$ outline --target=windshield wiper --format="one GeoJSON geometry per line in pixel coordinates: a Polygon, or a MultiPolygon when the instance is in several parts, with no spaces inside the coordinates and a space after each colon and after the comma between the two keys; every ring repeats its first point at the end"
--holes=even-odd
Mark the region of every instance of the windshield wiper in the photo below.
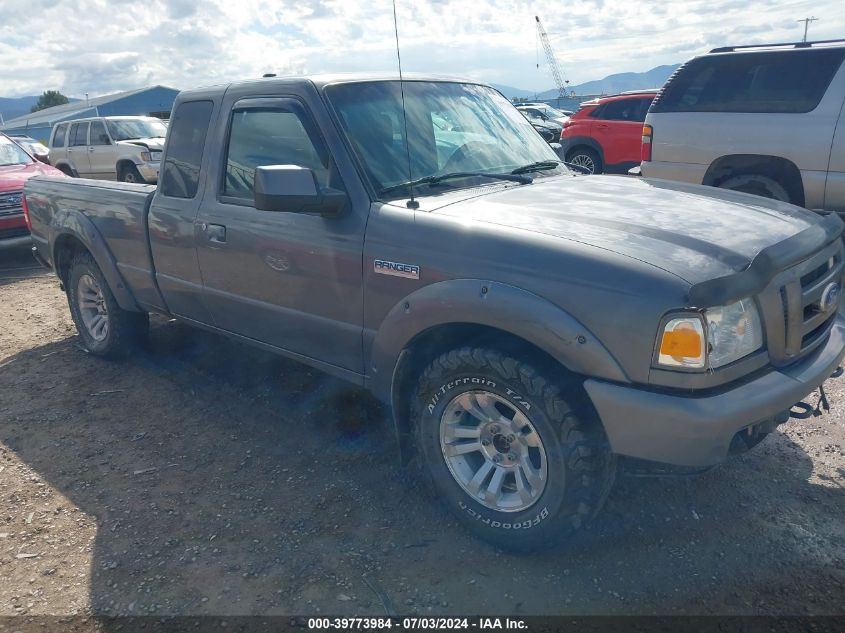
{"type": "Polygon", "coordinates": [[[528,164],[515,169],[510,172],[512,174],[522,174],[537,171],[553,169],[560,165],[560,161],[548,160],[546,161],[541,161],[528,164]]]}
{"type": "Polygon", "coordinates": [[[518,173],[506,173],[502,174],[496,173],[472,172],[455,172],[446,174],[429,176],[406,182],[401,183],[383,188],[379,192],[379,196],[405,187],[412,187],[429,184],[430,185],[441,183],[447,180],[469,177],[482,177],[501,180],[517,182],[521,184],[530,184],[534,181],[531,177],[517,174],[518,173]]]}

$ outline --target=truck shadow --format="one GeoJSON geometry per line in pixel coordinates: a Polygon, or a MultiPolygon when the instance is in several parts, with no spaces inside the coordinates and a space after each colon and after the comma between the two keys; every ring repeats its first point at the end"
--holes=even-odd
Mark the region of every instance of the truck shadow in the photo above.
{"type": "Polygon", "coordinates": [[[48,274],[46,270],[39,265],[32,256],[29,246],[25,246],[6,250],[0,250],[0,286],[6,285],[30,278],[42,277],[48,274]]]}
{"type": "MultiPolygon", "coordinates": [[[[812,481],[813,462],[798,444],[778,433],[753,452],[697,479],[621,480],[604,513],[566,545],[541,555],[508,556],[469,537],[399,465],[386,411],[362,391],[297,364],[173,322],[156,320],[148,347],[119,365],[86,356],[71,338],[20,353],[0,370],[0,442],[97,524],[90,573],[90,606],[95,615],[237,615],[433,613],[759,613],[771,609],[798,614],[808,592],[819,590],[841,561],[843,488],[812,481]]],[[[70,577],[61,560],[46,557],[33,563],[38,572],[70,577]]],[[[821,593],[813,608],[832,609],[837,597],[821,593]]]]}

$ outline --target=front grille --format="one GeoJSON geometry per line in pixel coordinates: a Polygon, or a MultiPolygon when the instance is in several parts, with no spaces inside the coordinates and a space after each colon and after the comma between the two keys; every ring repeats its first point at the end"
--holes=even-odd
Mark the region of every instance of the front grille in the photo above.
{"type": "Polygon", "coordinates": [[[22,213],[22,191],[13,191],[0,193],[0,217],[11,215],[16,215],[22,213]]]}
{"type": "Polygon", "coordinates": [[[823,311],[820,304],[824,291],[833,283],[843,283],[843,248],[841,240],[837,240],[803,262],[777,275],[760,297],[770,357],[774,365],[781,366],[794,362],[814,349],[824,341],[834,322],[838,305],[829,306],[823,311]]]}

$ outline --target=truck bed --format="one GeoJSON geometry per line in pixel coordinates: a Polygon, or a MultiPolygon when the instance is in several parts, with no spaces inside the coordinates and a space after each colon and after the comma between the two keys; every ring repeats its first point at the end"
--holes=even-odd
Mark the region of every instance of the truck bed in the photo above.
{"type": "Polygon", "coordinates": [[[152,276],[154,271],[146,229],[147,215],[155,186],[96,180],[54,177],[36,177],[26,183],[25,194],[32,224],[33,242],[40,256],[52,265],[58,226],[76,226],[84,241],[92,239],[90,224],[102,240],[98,240],[110,254],[126,284],[138,302],[153,305],[161,304],[152,276]],[[88,219],[90,225],[78,216],[88,219]]]}

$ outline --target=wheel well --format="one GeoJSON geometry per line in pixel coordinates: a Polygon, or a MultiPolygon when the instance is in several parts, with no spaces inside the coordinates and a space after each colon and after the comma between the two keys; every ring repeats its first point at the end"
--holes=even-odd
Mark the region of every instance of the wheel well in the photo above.
{"type": "Polygon", "coordinates": [[[568,158],[578,150],[586,149],[596,153],[601,159],[602,155],[601,152],[597,148],[585,143],[581,143],[569,149],[566,154],[568,158]]]}
{"type": "Polygon", "coordinates": [[[791,203],[803,206],[805,202],[805,196],[802,178],[799,170],[793,162],[780,157],[765,155],[728,155],[720,158],[713,162],[708,169],[701,184],[705,185],[718,186],[729,178],[741,175],[761,175],[771,178],[780,184],[788,192],[791,203]]]}
{"type": "Polygon", "coordinates": [[[118,176],[124,167],[129,167],[135,165],[131,160],[125,159],[119,159],[116,165],[116,172],[118,176]]]}
{"type": "Polygon", "coordinates": [[[74,175],[73,169],[66,163],[58,163],[55,167],[67,175],[73,177],[74,175]]]}
{"type": "Polygon", "coordinates": [[[56,241],[54,248],[54,258],[53,258],[55,269],[65,289],[68,284],[68,277],[71,263],[77,254],[89,252],[88,250],[80,240],[74,236],[65,234],[59,237],[56,241]]]}
{"type": "Polygon", "coordinates": [[[545,351],[525,339],[500,329],[472,323],[450,323],[436,326],[422,332],[413,338],[400,353],[394,373],[391,395],[394,417],[404,453],[411,449],[410,424],[410,406],[415,390],[415,386],[426,367],[441,354],[456,348],[468,346],[490,348],[523,360],[528,360],[566,392],[572,406],[599,419],[583,387],[583,378],[570,370],[545,351]]]}

